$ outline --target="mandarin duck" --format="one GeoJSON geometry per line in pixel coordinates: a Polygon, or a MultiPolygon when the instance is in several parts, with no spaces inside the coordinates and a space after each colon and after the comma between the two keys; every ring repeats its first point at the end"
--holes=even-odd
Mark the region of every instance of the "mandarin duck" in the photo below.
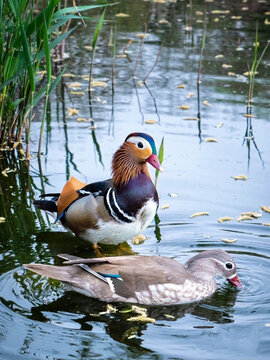
{"type": "Polygon", "coordinates": [[[158,206],[158,195],[155,187],[151,180],[147,165],[148,163],[158,170],[162,170],[157,155],[155,143],[152,137],[144,133],[133,133],[128,135],[123,144],[114,154],[112,164],[112,179],[93,183],[87,185],[72,177],[64,186],[61,193],[40,195],[42,197],[51,196],[52,200],[37,200],[33,203],[39,208],[57,214],[57,220],[60,220],[63,226],[81,238],[95,245],[99,243],[112,244],[118,244],[138,235],[148,226],[155,216],[158,206]]]}
{"type": "Polygon", "coordinates": [[[237,275],[236,265],[232,257],[222,249],[214,249],[201,252],[187,261],[184,266],[174,259],[158,256],[126,256],[95,258],[85,259],[69,255],[57,255],[65,260],[65,266],[57,266],[38,264],[27,264],[26,267],[35,273],[59,280],[67,285],[71,289],[87,296],[107,302],[124,302],[151,305],[165,305],[178,304],[198,301],[214,293],[217,288],[217,284],[214,278],[220,276],[226,278],[237,287],[241,287],[241,283],[237,275]]]}

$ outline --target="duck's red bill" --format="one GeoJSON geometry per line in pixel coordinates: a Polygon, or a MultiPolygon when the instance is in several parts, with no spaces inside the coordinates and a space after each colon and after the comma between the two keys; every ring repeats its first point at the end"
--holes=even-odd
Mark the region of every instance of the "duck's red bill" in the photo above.
{"type": "Polygon", "coordinates": [[[237,287],[241,288],[242,286],[242,284],[240,280],[237,275],[233,277],[228,279],[229,281],[230,282],[237,287]]]}
{"type": "Polygon", "coordinates": [[[162,171],[162,169],[158,159],[157,155],[153,154],[147,159],[147,162],[153,166],[155,168],[160,171],[162,171]]]}

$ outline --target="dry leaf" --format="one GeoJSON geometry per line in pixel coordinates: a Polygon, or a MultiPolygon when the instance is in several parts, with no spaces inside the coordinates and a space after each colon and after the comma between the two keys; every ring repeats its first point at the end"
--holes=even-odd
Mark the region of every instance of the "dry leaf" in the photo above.
{"type": "Polygon", "coordinates": [[[230,10],[214,10],[210,12],[213,14],[229,14],[230,12],[230,10]]]}
{"type": "Polygon", "coordinates": [[[147,316],[147,309],[140,306],[134,305],[133,306],[132,304],[131,311],[143,316],[147,316]]]}
{"type": "Polygon", "coordinates": [[[143,87],[143,82],[141,81],[137,81],[137,84],[141,87],[143,87]]]}
{"type": "Polygon", "coordinates": [[[171,197],[175,198],[179,196],[179,194],[177,193],[169,193],[168,195],[171,197]]]}
{"type": "Polygon", "coordinates": [[[204,15],[204,12],[200,11],[196,11],[195,14],[195,15],[200,16],[204,15]]]}
{"type": "Polygon", "coordinates": [[[78,82],[75,82],[71,83],[67,86],[70,88],[79,88],[83,85],[82,84],[78,82]]]}
{"type": "Polygon", "coordinates": [[[23,157],[25,155],[25,151],[22,149],[20,149],[19,152],[23,157]]]}
{"type": "Polygon", "coordinates": [[[74,74],[70,73],[67,73],[63,74],[63,77],[69,77],[73,78],[76,76],[74,74]]]}
{"type": "Polygon", "coordinates": [[[257,219],[258,218],[262,216],[262,215],[261,213],[253,212],[245,212],[240,215],[242,216],[249,216],[257,219]]]}
{"type": "Polygon", "coordinates": [[[87,119],[85,118],[80,117],[76,119],[78,122],[87,122],[87,119]]]}
{"type": "Polygon", "coordinates": [[[215,22],[219,22],[219,18],[215,18],[214,21],[215,22]]]}
{"type": "Polygon", "coordinates": [[[239,20],[242,19],[242,16],[231,16],[231,19],[235,20],[239,20]]]}
{"type": "Polygon", "coordinates": [[[178,106],[178,109],[185,110],[189,110],[190,108],[190,106],[186,105],[185,105],[178,106]]]}
{"type": "Polygon", "coordinates": [[[82,91],[70,91],[70,94],[74,95],[83,96],[86,94],[82,91]]]}
{"type": "Polygon", "coordinates": [[[228,72],[228,76],[235,76],[237,75],[233,72],[228,72]]]}
{"type": "Polygon", "coordinates": [[[250,9],[247,7],[242,7],[242,9],[240,10],[244,11],[248,11],[250,9]]]}
{"type": "Polygon", "coordinates": [[[270,206],[266,207],[268,206],[263,205],[262,207],[261,205],[261,209],[265,212],[270,213],[270,206]]]}
{"type": "Polygon", "coordinates": [[[78,115],[79,111],[78,109],[72,108],[67,107],[68,112],[68,116],[71,116],[78,115]]]}
{"type": "Polygon", "coordinates": [[[159,19],[159,24],[167,24],[170,22],[165,19],[161,19],[160,21],[159,19]]]}
{"type": "Polygon", "coordinates": [[[93,130],[97,129],[97,124],[95,124],[91,126],[90,125],[89,129],[93,130]]]}
{"type": "Polygon", "coordinates": [[[192,31],[192,26],[185,26],[184,30],[185,28],[185,31],[192,31]]]}
{"type": "Polygon", "coordinates": [[[223,58],[225,56],[223,54],[219,54],[214,57],[216,58],[223,58]]]}
{"type": "Polygon", "coordinates": [[[132,244],[137,245],[141,244],[142,243],[147,239],[143,234],[139,234],[139,235],[132,237],[132,244]]]}
{"type": "Polygon", "coordinates": [[[91,87],[107,87],[108,85],[108,84],[102,81],[91,81],[91,87]]]}
{"type": "Polygon", "coordinates": [[[242,181],[248,180],[248,177],[245,175],[236,175],[238,176],[234,176],[232,177],[236,180],[244,180],[242,181]]]}
{"type": "Polygon", "coordinates": [[[256,116],[251,114],[243,114],[244,117],[253,118],[257,117],[256,116]]]}
{"type": "Polygon", "coordinates": [[[81,76],[83,80],[88,81],[89,81],[90,78],[89,75],[83,75],[81,76]]]}
{"type": "Polygon", "coordinates": [[[204,102],[203,100],[203,104],[206,106],[211,106],[211,103],[210,105],[206,99],[204,102]]]}
{"type": "Polygon", "coordinates": [[[226,243],[233,243],[237,241],[236,237],[235,239],[231,239],[223,238],[220,240],[226,243]]]}
{"type": "Polygon", "coordinates": [[[255,75],[259,73],[257,71],[253,72],[252,71],[248,71],[243,74],[245,76],[249,76],[254,74],[255,75]]]}
{"type": "Polygon", "coordinates": [[[7,173],[5,172],[9,169],[8,168],[4,170],[3,169],[2,174],[4,177],[8,177],[7,173]]]}
{"type": "Polygon", "coordinates": [[[181,85],[177,85],[176,88],[185,88],[185,84],[179,84],[181,85]]]}
{"type": "Polygon", "coordinates": [[[6,217],[0,217],[0,223],[4,223],[6,219],[4,218],[6,217]]]}
{"type": "Polygon", "coordinates": [[[115,15],[116,17],[123,18],[130,17],[130,15],[125,13],[119,13],[115,15]]]}
{"type": "Polygon", "coordinates": [[[86,50],[91,51],[92,51],[93,48],[91,47],[93,46],[87,45],[85,47],[86,50]]]}
{"type": "Polygon", "coordinates": [[[270,223],[262,223],[263,226],[267,226],[270,227],[270,223]]]}
{"type": "Polygon", "coordinates": [[[143,38],[148,36],[148,34],[146,33],[138,33],[134,36],[138,37],[143,38]]]}
{"type": "Polygon", "coordinates": [[[162,210],[170,208],[170,205],[169,204],[165,204],[161,207],[161,211],[162,210]]]}
{"type": "Polygon", "coordinates": [[[144,120],[145,124],[155,124],[159,122],[156,120],[145,120],[145,122],[144,120]]]}
{"type": "Polygon", "coordinates": [[[191,98],[191,97],[195,96],[195,93],[191,92],[187,94],[187,98],[191,98]]]}
{"type": "Polygon", "coordinates": [[[232,68],[232,65],[226,64],[222,64],[222,67],[226,69],[231,68],[232,68]]]}
{"type": "Polygon", "coordinates": [[[207,138],[206,137],[205,142],[212,142],[217,143],[218,142],[217,139],[213,138],[207,138]]]}
{"type": "Polygon", "coordinates": [[[196,117],[184,117],[183,120],[192,120],[197,121],[200,119],[196,117]]]}
{"type": "Polygon", "coordinates": [[[237,220],[238,222],[250,220],[254,220],[255,219],[251,216],[246,215],[242,215],[238,217],[237,220]]]}
{"type": "Polygon", "coordinates": [[[204,215],[209,216],[209,213],[207,212],[196,212],[198,213],[194,213],[189,217],[192,218],[200,216],[206,216],[204,215]]]}
{"type": "Polygon", "coordinates": [[[156,320],[153,318],[148,317],[144,316],[139,316],[135,317],[132,317],[126,320],[129,321],[135,321],[140,322],[151,323],[155,323],[156,320]]]}
{"type": "Polygon", "coordinates": [[[20,141],[18,141],[14,143],[13,146],[14,149],[17,148],[17,147],[20,143],[20,141]]]}
{"type": "Polygon", "coordinates": [[[229,217],[225,216],[227,217],[220,217],[218,220],[219,223],[223,223],[223,222],[235,220],[233,219],[235,218],[229,217]]]}
{"type": "Polygon", "coordinates": [[[117,55],[117,58],[125,58],[128,56],[125,54],[121,54],[117,55]]]}
{"type": "Polygon", "coordinates": [[[223,122],[221,122],[215,127],[217,128],[221,128],[223,126],[223,122]]]}

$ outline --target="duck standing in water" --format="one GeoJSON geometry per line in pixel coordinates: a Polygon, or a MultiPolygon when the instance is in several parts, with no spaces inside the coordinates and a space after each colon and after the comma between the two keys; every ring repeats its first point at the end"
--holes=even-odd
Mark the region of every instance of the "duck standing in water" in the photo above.
{"type": "Polygon", "coordinates": [[[222,276],[237,287],[241,287],[241,283],[237,275],[236,265],[232,257],[222,249],[214,249],[203,252],[193,257],[184,265],[173,259],[159,256],[125,256],[84,259],[68,255],[58,255],[65,260],[65,266],[57,266],[38,264],[26,264],[27,268],[36,273],[62,281],[72,289],[87,296],[108,302],[121,302],[136,303],[148,305],[168,305],[192,302],[200,300],[214,293],[217,288],[215,276],[222,276]]]}
{"type": "Polygon", "coordinates": [[[152,137],[144,133],[132,133],[126,138],[124,144],[114,153],[112,164],[112,179],[86,185],[73,177],[66,183],[61,193],[57,194],[45,194],[40,197],[53,196],[52,200],[36,200],[35,205],[41,209],[57,214],[57,219],[68,229],[83,239],[92,243],[118,244],[140,234],[148,226],[155,216],[158,206],[158,195],[154,185],[151,180],[147,165],[148,163],[158,170],[162,170],[157,155],[155,143],[152,137]]]}

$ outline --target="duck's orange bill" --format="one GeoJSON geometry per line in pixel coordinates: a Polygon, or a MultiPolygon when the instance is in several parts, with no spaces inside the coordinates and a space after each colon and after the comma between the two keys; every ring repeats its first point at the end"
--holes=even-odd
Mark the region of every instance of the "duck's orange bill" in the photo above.
{"type": "Polygon", "coordinates": [[[242,286],[242,284],[240,280],[236,274],[234,277],[230,278],[228,278],[229,282],[230,282],[237,287],[241,288],[242,286]]]}
{"type": "Polygon", "coordinates": [[[64,186],[60,195],[57,202],[57,216],[59,217],[64,210],[75,200],[77,199],[79,195],[76,191],[84,187],[86,184],[78,180],[72,176],[71,176],[69,180],[64,186]]]}

